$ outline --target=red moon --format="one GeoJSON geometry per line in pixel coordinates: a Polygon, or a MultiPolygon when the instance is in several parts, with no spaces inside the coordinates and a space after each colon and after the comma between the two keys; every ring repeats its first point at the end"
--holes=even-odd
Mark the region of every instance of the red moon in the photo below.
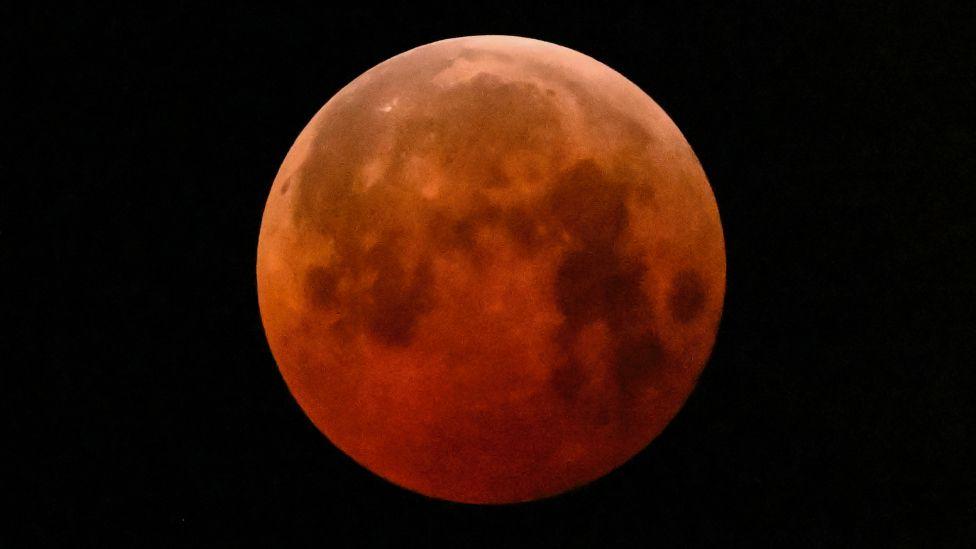
{"type": "Polygon", "coordinates": [[[259,304],[268,342],[289,389],[312,422],[339,448],[368,469],[394,483],[432,497],[468,503],[510,503],[548,497],[595,480],[627,461],[659,435],[687,399],[711,351],[722,310],[725,287],[725,248],[717,205],[701,165],[677,127],[655,102],[625,77],[588,56],[550,43],[508,36],[476,36],[439,41],[400,54],[365,72],[332,97],[301,132],[276,175],[264,212],[256,257],[259,304]]]}

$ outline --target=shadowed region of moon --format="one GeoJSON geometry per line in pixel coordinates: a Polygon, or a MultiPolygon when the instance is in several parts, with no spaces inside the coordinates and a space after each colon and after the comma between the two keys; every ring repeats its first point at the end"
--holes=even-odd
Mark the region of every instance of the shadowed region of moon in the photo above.
{"type": "Polygon", "coordinates": [[[551,496],[596,479],[628,460],[662,431],[687,398],[710,353],[721,314],[725,283],[724,241],[715,200],[698,160],[673,122],[647,95],[617,72],[580,53],[548,43],[516,37],[482,36],[446,40],[417,48],[375,66],[338,92],[312,119],[287,154],[267,200],[258,247],[258,294],[267,338],[283,376],[302,409],[330,440],[365,467],[397,484],[433,497],[473,503],[508,503],[551,496]]]}

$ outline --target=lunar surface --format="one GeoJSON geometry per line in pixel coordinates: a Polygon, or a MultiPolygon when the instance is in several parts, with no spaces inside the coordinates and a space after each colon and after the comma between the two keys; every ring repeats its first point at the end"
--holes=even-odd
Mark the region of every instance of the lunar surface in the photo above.
{"type": "Polygon", "coordinates": [[[396,484],[432,497],[471,503],[509,503],[548,497],[597,479],[634,456],[665,428],[689,395],[711,351],[722,310],[725,284],[724,240],[715,198],[695,154],[667,114],[633,83],[595,59],[556,45],[517,37],[481,36],[439,41],[393,57],[364,73],[331,98],[300,134],[283,163],[270,191],[260,231],[257,262],[259,304],[269,344],[289,389],[310,419],[334,444],[366,468],[396,484]]]}

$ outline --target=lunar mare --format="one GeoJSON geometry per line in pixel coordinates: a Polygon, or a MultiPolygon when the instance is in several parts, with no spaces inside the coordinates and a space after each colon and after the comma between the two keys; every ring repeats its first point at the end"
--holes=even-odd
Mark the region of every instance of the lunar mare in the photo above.
{"type": "Polygon", "coordinates": [[[259,303],[268,341],[288,387],[309,418],[337,446],[362,465],[394,483],[433,497],[472,503],[509,503],[551,496],[596,479],[628,460],[661,432],[686,400],[710,353],[721,314],[725,287],[725,252],[717,205],[700,164],[676,125],[643,91],[612,69],[580,53],[548,43],[516,37],[484,36],[446,40],[417,48],[377,65],[339,91],[311,120],[288,153],[273,184],[262,219],[257,262],[259,303]]]}

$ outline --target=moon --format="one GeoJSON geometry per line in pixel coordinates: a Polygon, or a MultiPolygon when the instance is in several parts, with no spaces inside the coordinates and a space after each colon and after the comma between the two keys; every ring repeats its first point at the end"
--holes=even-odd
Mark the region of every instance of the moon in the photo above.
{"type": "Polygon", "coordinates": [[[725,287],[725,245],[716,201],[700,163],[676,125],[652,99],[622,75],[586,55],[551,43],[509,36],[474,36],[434,42],[400,54],[370,69],[335,94],[302,130],[275,177],[263,214],[257,252],[257,294],[268,343],[290,392],[310,419],[330,441],[364,467],[398,485],[431,497],[467,503],[513,503],[549,497],[591,482],[626,462],[659,435],[688,398],[711,352],[722,311],[725,287]]]}

